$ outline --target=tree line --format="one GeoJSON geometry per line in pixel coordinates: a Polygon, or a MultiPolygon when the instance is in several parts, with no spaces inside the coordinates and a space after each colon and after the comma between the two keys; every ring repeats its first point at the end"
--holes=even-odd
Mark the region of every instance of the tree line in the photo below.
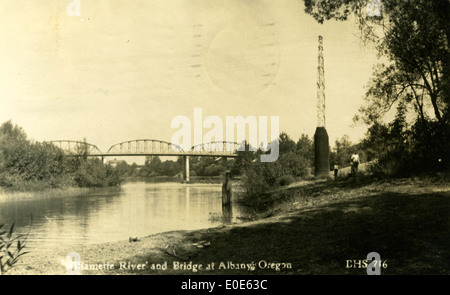
{"type": "MultiPolygon", "coordinates": [[[[130,164],[124,161],[117,161],[115,168],[121,177],[149,177],[164,176],[169,177],[180,176],[184,171],[184,161],[183,157],[179,157],[175,160],[170,160],[162,161],[160,157],[156,156],[148,156],[143,165],[137,165],[136,163],[130,164]]],[[[189,156],[190,176],[208,176],[210,177],[223,175],[225,171],[232,169],[234,165],[234,160],[232,159],[224,160],[223,158],[211,157],[201,157],[189,156]]]]}
{"type": "Polygon", "coordinates": [[[98,187],[115,186],[120,184],[120,180],[117,171],[108,165],[104,165],[100,159],[87,157],[71,157],[66,155],[63,150],[50,143],[33,141],[28,139],[24,130],[10,121],[3,123],[0,127],[0,187],[13,190],[36,190],[48,188],[60,188],[77,186],[80,187],[98,187]]]}
{"type": "MultiPolygon", "coordinates": [[[[307,179],[312,179],[314,174],[314,140],[306,134],[302,134],[296,142],[286,133],[282,132],[279,136],[278,140],[279,148],[279,156],[276,162],[261,162],[258,157],[263,153],[260,149],[256,153],[244,152],[238,152],[238,157],[231,171],[233,176],[240,175],[244,198],[255,201],[267,192],[283,186],[289,185],[295,181],[307,179]]],[[[345,135],[334,141],[334,146],[329,146],[329,157],[330,171],[332,171],[336,163],[341,168],[350,166],[350,160],[352,153],[358,151],[362,161],[367,161],[366,151],[361,149],[361,143],[353,144],[350,140],[348,135],[345,135]]]]}

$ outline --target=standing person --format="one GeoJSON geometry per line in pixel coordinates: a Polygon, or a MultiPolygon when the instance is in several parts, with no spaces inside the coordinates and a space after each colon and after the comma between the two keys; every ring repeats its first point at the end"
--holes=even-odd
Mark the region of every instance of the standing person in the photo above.
{"type": "Polygon", "coordinates": [[[352,154],[351,159],[351,172],[355,179],[356,181],[357,171],[358,173],[359,157],[357,150],[356,152],[352,154]]]}
{"type": "Polygon", "coordinates": [[[337,163],[338,162],[335,162],[334,167],[334,178],[336,179],[338,175],[338,171],[339,167],[337,163]]]}

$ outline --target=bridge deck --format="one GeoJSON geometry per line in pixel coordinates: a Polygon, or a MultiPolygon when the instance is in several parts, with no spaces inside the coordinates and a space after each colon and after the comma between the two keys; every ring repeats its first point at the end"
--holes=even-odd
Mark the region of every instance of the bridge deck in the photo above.
{"type": "MultiPolygon", "coordinates": [[[[218,157],[238,157],[238,154],[220,153],[215,153],[217,152],[212,153],[198,152],[197,153],[193,152],[194,153],[133,153],[127,154],[117,153],[113,153],[107,154],[109,153],[93,154],[88,154],[85,156],[92,157],[110,157],[125,156],[129,157],[140,156],[187,156],[218,157]]],[[[84,156],[81,154],[66,154],[69,156],[84,156]]]]}

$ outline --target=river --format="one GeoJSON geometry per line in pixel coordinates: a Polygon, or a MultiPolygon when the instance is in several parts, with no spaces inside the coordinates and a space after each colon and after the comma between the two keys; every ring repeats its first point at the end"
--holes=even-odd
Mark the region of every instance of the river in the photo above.
{"type": "Polygon", "coordinates": [[[37,251],[60,247],[127,240],[131,237],[141,237],[156,233],[175,230],[189,230],[219,226],[223,224],[237,222],[248,213],[245,207],[233,204],[230,211],[222,213],[221,184],[182,184],[178,182],[148,180],[142,181],[128,181],[122,184],[120,188],[95,189],[81,195],[73,196],[54,196],[18,199],[10,199],[0,202],[0,222],[9,225],[15,222],[15,233],[29,233],[27,241],[27,248],[37,251]]]}

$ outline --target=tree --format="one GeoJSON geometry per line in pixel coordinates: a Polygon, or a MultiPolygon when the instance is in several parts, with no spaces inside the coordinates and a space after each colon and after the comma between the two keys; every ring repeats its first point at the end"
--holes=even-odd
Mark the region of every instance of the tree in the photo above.
{"type": "Polygon", "coordinates": [[[137,164],[134,162],[133,162],[130,167],[130,176],[135,176],[137,173],[139,168],[137,164]]]}
{"type": "Polygon", "coordinates": [[[14,125],[9,121],[0,126],[0,185],[6,187],[18,189],[24,189],[30,184],[39,182],[51,187],[59,186],[68,180],[63,168],[64,160],[64,156],[63,151],[52,144],[48,143],[31,142],[27,140],[27,136],[21,127],[14,125]]]}
{"type": "Polygon", "coordinates": [[[334,149],[336,154],[335,159],[336,163],[340,166],[349,166],[350,159],[352,152],[352,144],[350,140],[348,135],[344,135],[339,141],[339,139],[335,141],[335,145],[334,149]]]}
{"type": "Polygon", "coordinates": [[[405,108],[403,104],[398,106],[395,119],[389,124],[376,123],[369,128],[367,137],[363,140],[362,145],[364,148],[368,158],[378,159],[379,166],[375,167],[379,170],[375,172],[382,172],[383,174],[398,175],[406,175],[410,172],[412,172],[412,162],[410,143],[411,143],[410,132],[409,132],[405,117],[405,108]]]}
{"type": "Polygon", "coordinates": [[[133,172],[133,168],[125,161],[119,161],[116,166],[115,169],[120,176],[132,176],[133,172]]]}
{"type": "Polygon", "coordinates": [[[236,152],[238,155],[235,160],[232,168],[231,169],[231,174],[234,176],[241,175],[246,171],[247,171],[252,162],[257,161],[259,157],[260,151],[259,149],[256,153],[249,150],[249,145],[246,141],[244,145],[245,146],[245,150],[236,152]]]}
{"type": "Polygon", "coordinates": [[[0,126],[0,186],[15,190],[31,190],[72,186],[76,184],[79,186],[111,186],[119,184],[118,173],[113,169],[104,165],[100,160],[88,158],[88,149],[86,144],[81,144],[77,147],[84,157],[69,157],[64,154],[63,150],[51,143],[42,143],[28,140],[24,130],[8,121],[0,126]]]}
{"type": "Polygon", "coordinates": [[[86,138],[84,138],[82,143],[77,144],[76,149],[76,153],[82,155],[82,160],[86,161],[88,157],[89,153],[89,146],[86,138]]]}
{"type": "Polygon", "coordinates": [[[104,165],[101,160],[91,158],[83,161],[78,169],[74,174],[74,179],[77,185],[81,187],[99,187],[116,186],[120,184],[119,174],[118,171],[113,168],[109,165],[104,165]]]}
{"type": "Polygon", "coordinates": [[[1,125],[0,128],[0,137],[2,140],[15,141],[23,141],[27,140],[27,136],[24,130],[20,127],[16,125],[15,125],[9,120],[1,125]]]}
{"type": "Polygon", "coordinates": [[[302,134],[296,144],[296,150],[297,154],[301,154],[302,155],[306,158],[310,160],[311,160],[311,166],[313,165],[314,155],[314,149],[313,140],[309,138],[309,136],[305,134],[302,134]]]}
{"type": "Polygon", "coordinates": [[[162,175],[163,169],[163,167],[162,162],[158,156],[153,156],[151,157],[146,157],[145,164],[145,166],[148,170],[148,175],[162,175]]]}
{"type": "Polygon", "coordinates": [[[282,132],[279,136],[279,151],[280,155],[284,153],[291,152],[295,152],[296,148],[296,144],[286,133],[282,132]]]}
{"type": "Polygon", "coordinates": [[[174,176],[181,171],[182,171],[182,166],[177,162],[169,160],[166,161],[161,163],[161,172],[160,170],[161,175],[168,176],[174,176]]]}

